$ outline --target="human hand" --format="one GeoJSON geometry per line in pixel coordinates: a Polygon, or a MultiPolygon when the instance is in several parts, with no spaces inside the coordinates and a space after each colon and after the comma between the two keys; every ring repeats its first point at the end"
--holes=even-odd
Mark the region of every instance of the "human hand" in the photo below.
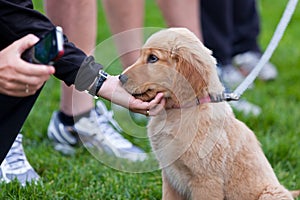
{"type": "Polygon", "coordinates": [[[31,34],[30,34],[16,41],[0,52],[0,93],[5,94],[11,96],[22,97],[32,95],[43,85],[45,81],[49,79],[50,75],[54,74],[55,70],[53,66],[42,65],[38,64],[32,64],[25,61],[21,58],[21,54],[28,48],[34,45],[39,39],[39,38],[31,34]]]}
{"type": "Polygon", "coordinates": [[[125,107],[134,112],[146,115],[146,116],[150,115],[153,116],[159,114],[164,108],[166,102],[164,98],[162,93],[158,93],[154,99],[152,101],[148,102],[143,102],[142,100],[138,99],[137,99],[130,94],[122,87],[120,82],[118,76],[108,76],[107,80],[105,81],[104,82],[99,92],[98,91],[98,95],[104,98],[109,100],[114,103],[122,106],[125,107]]]}

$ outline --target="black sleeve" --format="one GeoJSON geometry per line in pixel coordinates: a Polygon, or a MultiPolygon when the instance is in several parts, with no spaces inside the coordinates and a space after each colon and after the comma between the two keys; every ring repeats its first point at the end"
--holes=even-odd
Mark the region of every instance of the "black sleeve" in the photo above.
{"type": "MultiPolygon", "coordinates": [[[[39,37],[45,34],[54,28],[54,26],[48,18],[39,12],[33,9],[33,5],[31,0],[0,0],[0,50],[4,48],[16,40],[30,33],[34,34],[39,37]]],[[[64,81],[68,85],[74,84],[78,71],[86,56],[81,50],[75,47],[72,43],[68,42],[67,37],[65,37],[65,42],[64,44],[65,52],[62,58],[57,61],[54,66],[56,70],[55,75],[58,78],[64,81]]],[[[93,69],[90,75],[93,80],[97,75],[93,69]]]]}

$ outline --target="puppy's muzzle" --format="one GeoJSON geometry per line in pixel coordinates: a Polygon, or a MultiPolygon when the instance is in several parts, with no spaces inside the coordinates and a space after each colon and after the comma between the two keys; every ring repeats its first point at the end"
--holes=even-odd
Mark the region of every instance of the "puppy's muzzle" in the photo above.
{"type": "Polygon", "coordinates": [[[128,77],[124,74],[120,74],[122,75],[119,75],[119,80],[120,80],[122,84],[124,84],[128,81],[128,77]]]}

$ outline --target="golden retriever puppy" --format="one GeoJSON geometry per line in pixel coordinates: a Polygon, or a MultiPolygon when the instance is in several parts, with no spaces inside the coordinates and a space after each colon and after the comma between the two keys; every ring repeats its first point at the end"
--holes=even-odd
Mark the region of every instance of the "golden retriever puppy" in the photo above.
{"type": "Polygon", "coordinates": [[[242,122],[236,119],[231,108],[227,102],[211,102],[213,98],[222,96],[224,89],[217,75],[216,62],[211,53],[198,39],[194,34],[183,28],[171,28],[154,33],[147,41],[141,50],[141,54],[137,61],[120,75],[120,79],[124,87],[128,92],[145,101],[153,99],[158,92],[163,92],[167,101],[165,112],[151,118],[148,127],[148,135],[154,152],[162,170],[163,186],[163,199],[168,200],[182,199],[207,200],[289,200],[298,195],[299,191],[290,192],[280,184],[271,166],[265,156],[253,132],[242,122]]]}

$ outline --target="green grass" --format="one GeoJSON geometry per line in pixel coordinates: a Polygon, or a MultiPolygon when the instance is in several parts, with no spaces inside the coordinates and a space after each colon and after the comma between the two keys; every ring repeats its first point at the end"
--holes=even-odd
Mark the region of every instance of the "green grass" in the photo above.
{"type": "MultiPolygon", "coordinates": [[[[159,170],[142,173],[129,173],[113,169],[100,162],[83,147],[79,147],[75,155],[70,157],[63,156],[54,150],[46,135],[47,128],[52,112],[58,109],[60,96],[59,81],[52,77],[47,83],[23,128],[24,138],[23,142],[28,159],[41,177],[41,182],[37,185],[31,185],[22,189],[16,182],[0,185],[0,199],[161,199],[161,179],[159,170]]],[[[246,91],[244,97],[262,107],[262,113],[259,117],[249,116],[244,116],[240,113],[236,113],[238,118],[245,122],[256,134],[262,145],[264,151],[275,171],[281,183],[290,189],[300,188],[300,132],[299,128],[300,112],[300,75],[299,71],[300,61],[300,27],[298,23],[300,19],[300,6],[298,5],[296,12],[283,38],[271,59],[274,64],[278,67],[279,75],[275,81],[269,83],[256,80],[254,89],[246,91]]],[[[287,1],[260,0],[259,5],[262,21],[262,29],[260,40],[263,49],[266,47],[280,18],[287,1]]],[[[147,1],[145,25],[149,27],[163,27],[164,23],[159,10],[153,1],[147,1]]],[[[99,26],[97,41],[100,43],[111,36],[110,35],[100,3],[99,4],[99,26]]],[[[149,150],[148,142],[136,140],[137,144],[149,150]]],[[[38,9],[42,10],[42,1],[35,0],[34,2],[38,9]]],[[[107,69],[112,73],[119,73],[120,68],[114,67],[107,69]]],[[[111,66],[120,66],[117,60],[111,66]]],[[[133,131],[141,127],[132,127],[133,131]]]]}

